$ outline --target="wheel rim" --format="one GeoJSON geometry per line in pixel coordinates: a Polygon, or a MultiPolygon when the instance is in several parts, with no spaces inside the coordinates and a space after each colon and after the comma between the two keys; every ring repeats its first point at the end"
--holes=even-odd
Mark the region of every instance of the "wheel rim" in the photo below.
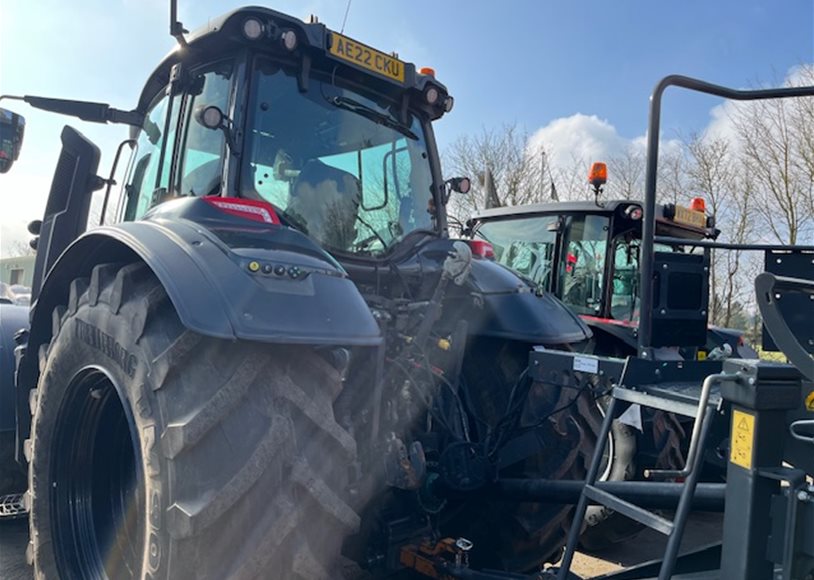
{"type": "MultiPolygon", "coordinates": [[[[598,481],[608,481],[613,468],[612,462],[615,452],[615,442],[612,430],[608,435],[607,442],[604,449],[598,477],[598,481]]],[[[596,405],[603,420],[605,417],[605,409],[598,399],[596,401],[596,405]]]]}
{"type": "Polygon", "coordinates": [[[109,375],[94,367],[78,373],[71,382],[52,436],[52,477],[49,487],[54,551],[61,577],[100,578],[134,578],[139,575],[144,552],[144,482],[137,431],[132,416],[109,375]]]}

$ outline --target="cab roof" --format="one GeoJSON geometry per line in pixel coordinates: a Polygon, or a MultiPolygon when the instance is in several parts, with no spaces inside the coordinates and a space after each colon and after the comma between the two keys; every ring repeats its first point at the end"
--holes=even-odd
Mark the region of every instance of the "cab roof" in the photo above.
{"type": "Polygon", "coordinates": [[[330,64],[331,68],[364,84],[375,91],[385,93],[423,92],[427,84],[431,83],[441,91],[443,97],[449,96],[446,87],[432,76],[418,73],[414,64],[402,61],[404,69],[404,82],[397,82],[332,56],[329,51],[333,32],[320,22],[308,23],[268,8],[252,6],[237,9],[211,20],[205,25],[186,35],[187,47],[176,46],[161,62],[149,77],[141,93],[136,110],[145,113],[156,95],[169,84],[173,66],[188,60],[193,64],[216,59],[237,49],[251,47],[261,51],[278,51],[282,57],[312,60],[316,66],[330,64]],[[242,35],[242,25],[251,16],[274,27],[292,30],[297,34],[298,46],[292,53],[283,53],[278,50],[278,44],[269,39],[250,41],[242,35]]]}
{"type": "Polygon", "coordinates": [[[538,203],[519,206],[510,206],[483,210],[472,215],[471,219],[477,221],[498,218],[536,214],[588,213],[605,214],[613,214],[619,206],[636,205],[642,206],[641,202],[634,200],[609,200],[598,205],[593,201],[577,201],[538,203]]]}

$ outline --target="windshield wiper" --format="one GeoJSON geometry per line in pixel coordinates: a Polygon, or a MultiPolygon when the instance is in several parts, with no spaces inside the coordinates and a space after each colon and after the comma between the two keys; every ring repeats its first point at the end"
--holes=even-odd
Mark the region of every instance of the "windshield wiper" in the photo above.
{"type": "Polygon", "coordinates": [[[416,140],[419,138],[407,126],[397,121],[391,117],[354,100],[343,96],[336,96],[330,100],[336,106],[358,114],[387,127],[398,131],[412,140],[416,140]]]}

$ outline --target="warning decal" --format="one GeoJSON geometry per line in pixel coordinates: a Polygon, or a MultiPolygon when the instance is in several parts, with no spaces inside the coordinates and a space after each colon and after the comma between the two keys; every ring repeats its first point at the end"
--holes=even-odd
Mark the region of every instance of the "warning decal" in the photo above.
{"type": "Polygon", "coordinates": [[[748,469],[752,468],[753,449],[755,425],[755,416],[742,411],[734,410],[732,417],[731,448],[730,457],[730,462],[748,469]]]}
{"type": "Polygon", "coordinates": [[[805,402],[805,408],[809,411],[814,412],[814,391],[813,391],[806,397],[805,402]]]}

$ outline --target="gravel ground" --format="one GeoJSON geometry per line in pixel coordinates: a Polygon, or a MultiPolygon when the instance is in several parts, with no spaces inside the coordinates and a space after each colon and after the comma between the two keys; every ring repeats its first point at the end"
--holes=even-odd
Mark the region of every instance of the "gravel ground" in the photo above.
{"type": "MultiPolygon", "coordinates": [[[[618,570],[624,567],[656,559],[662,555],[666,542],[665,537],[658,533],[647,530],[631,541],[592,555],[578,554],[572,567],[574,572],[586,578],[618,570]]],[[[25,560],[25,550],[28,539],[28,531],[26,519],[6,522],[0,522],[0,579],[5,580],[32,580],[32,573],[25,560]]],[[[720,536],[722,514],[699,513],[693,516],[688,526],[683,547],[686,550],[706,544],[720,536]]]]}
{"type": "Polygon", "coordinates": [[[32,580],[31,568],[26,564],[25,551],[28,541],[28,524],[26,518],[0,522],[0,579],[5,580],[32,580]]]}
{"type": "MultiPolygon", "coordinates": [[[[577,553],[571,570],[580,576],[587,578],[620,570],[626,567],[661,558],[666,547],[666,536],[652,530],[646,530],[631,540],[608,549],[591,555],[577,553]]],[[[681,551],[686,552],[718,540],[721,536],[723,514],[699,513],[693,515],[687,525],[681,551]]]]}

